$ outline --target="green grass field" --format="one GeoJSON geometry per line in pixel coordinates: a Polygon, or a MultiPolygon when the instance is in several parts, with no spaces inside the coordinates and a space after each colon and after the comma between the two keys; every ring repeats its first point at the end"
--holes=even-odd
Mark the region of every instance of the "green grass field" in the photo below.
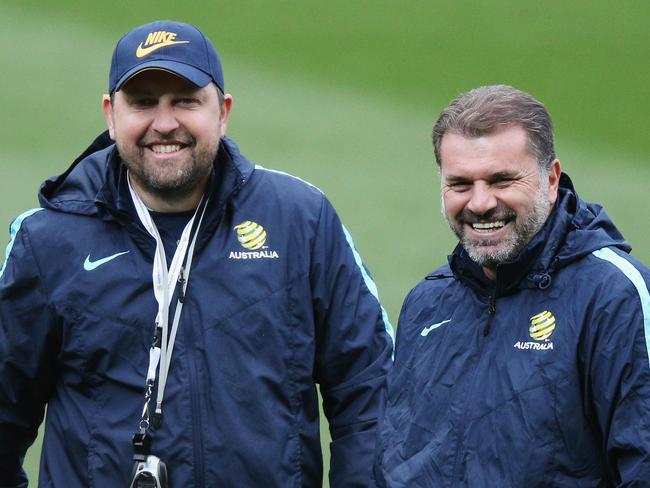
{"type": "MultiPolygon", "coordinates": [[[[430,143],[430,129],[440,109],[459,93],[483,84],[507,83],[530,92],[544,102],[555,119],[558,154],[583,198],[602,203],[634,248],[633,254],[650,264],[650,220],[647,216],[650,173],[647,125],[650,101],[650,44],[647,32],[650,3],[643,1],[526,2],[507,0],[491,2],[406,0],[400,3],[386,0],[272,1],[193,2],[189,4],[162,0],[155,3],[115,1],[109,5],[62,0],[52,2],[28,0],[12,6],[0,2],[0,28],[2,75],[0,126],[1,241],[7,242],[10,219],[36,204],[36,192],[43,178],[62,172],[104,126],[99,104],[106,87],[110,56],[117,38],[134,25],[158,18],[171,18],[196,23],[211,37],[222,57],[227,89],[235,99],[229,132],[247,156],[262,165],[296,174],[320,187],[331,198],[374,276],[394,326],[403,297],[418,280],[443,261],[455,243],[440,214],[438,178],[430,143]]],[[[36,480],[38,447],[31,448],[26,464],[32,481],[36,480]]]]}

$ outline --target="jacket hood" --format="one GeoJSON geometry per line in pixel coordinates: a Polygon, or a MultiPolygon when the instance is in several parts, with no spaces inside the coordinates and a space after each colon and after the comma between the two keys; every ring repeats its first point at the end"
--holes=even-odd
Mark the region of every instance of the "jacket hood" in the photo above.
{"type": "MultiPolygon", "coordinates": [[[[68,169],[60,175],[49,178],[41,185],[38,197],[42,207],[63,212],[100,217],[110,219],[124,212],[130,213],[132,205],[126,181],[126,169],[107,130],[97,137],[79,157],[75,159],[68,169]]],[[[254,171],[254,165],[245,159],[234,142],[228,138],[222,138],[215,161],[210,191],[224,195],[245,183],[254,171]]]]}
{"type": "MultiPolygon", "coordinates": [[[[506,294],[520,287],[537,287],[544,288],[549,286],[554,272],[596,250],[606,247],[613,246],[629,253],[631,248],[601,205],[586,202],[579,198],[571,180],[567,174],[562,173],[560,180],[558,199],[554,208],[543,227],[514,261],[501,264],[497,267],[497,294],[506,294]]],[[[486,278],[480,266],[471,260],[462,245],[458,244],[449,259],[449,263],[454,273],[461,279],[481,289],[492,288],[496,285],[486,278]]]]}
{"type": "Polygon", "coordinates": [[[604,208],[600,204],[586,202],[580,199],[574,189],[571,181],[567,175],[563,174],[561,182],[565,181],[568,204],[566,210],[560,210],[561,214],[565,212],[572,217],[569,224],[564,245],[559,248],[556,257],[559,268],[598,249],[611,246],[616,247],[627,253],[631,252],[631,246],[626,241],[621,233],[610,218],[604,208]]]}

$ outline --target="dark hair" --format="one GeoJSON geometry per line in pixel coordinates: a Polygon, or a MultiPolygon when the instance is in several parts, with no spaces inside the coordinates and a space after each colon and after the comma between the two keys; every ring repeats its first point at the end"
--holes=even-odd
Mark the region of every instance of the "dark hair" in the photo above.
{"type": "Polygon", "coordinates": [[[536,158],[541,168],[547,170],[555,157],[552,121],[544,105],[529,94],[507,85],[492,85],[479,87],[461,95],[451,102],[441,113],[433,128],[433,141],[435,157],[438,165],[441,165],[440,147],[444,134],[449,131],[469,137],[478,137],[492,132],[503,126],[512,125],[521,125],[527,133],[529,149],[536,158]]]}

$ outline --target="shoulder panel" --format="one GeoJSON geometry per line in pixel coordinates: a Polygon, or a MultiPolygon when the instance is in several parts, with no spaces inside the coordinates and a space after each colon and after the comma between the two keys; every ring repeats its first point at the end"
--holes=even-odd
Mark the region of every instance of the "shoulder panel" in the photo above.
{"type": "Polygon", "coordinates": [[[602,248],[591,253],[598,258],[611,263],[619,269],[632,283],[636,289],[639,295],[642,308],[647,352],[650,358],[650,294],[647,285],[638,269],[626,259],[609,248],[602,248]]]}
{"type": "Polygon", "coordinates": [[[0,278],[3,274],[17,234],[19,231],[25,219],[44,208],[33,208],[23,213],[16,218],[12,223],[10,227],[10,240],[6,248],[5,254],[5,258],[1,269],[0,270],[0,278]]]}

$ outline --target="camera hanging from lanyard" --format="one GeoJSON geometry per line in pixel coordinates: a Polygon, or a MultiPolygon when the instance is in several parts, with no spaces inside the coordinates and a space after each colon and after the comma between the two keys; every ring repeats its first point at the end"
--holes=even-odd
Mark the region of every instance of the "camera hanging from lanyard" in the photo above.
{"type": "Polygon", "coordinates": [[[145,395],[144,406],[138,432],[133,436],[134,466],[132,471],[130,488],[168,488],[168,482],[166,465],[156,456],[152,454],[151,446],[152,440],[149,431],[152,422],[159,426],[162,418],[155,415],[151,419],[150,408],[150,403],[155,383],[155,370],[160,358],[160,352],[162,337],[162,328],[157,326],[150,352],[150,360],[145,395]]]}
{"type": "Polygon", "coordinates": [[[156,246],[152,274],[155,298],[158,303],[158,311],[153,342],[150,349],[148,370],[147,374],[144,406],[138,430],[133,436],[134,464],[130,488],[168,488],[168,476],[166,464],[152,452],[151,426],[158,428],[162,422],[162,403],[174,345],[184,301],[194,249],[198,233],[207,205],[207,198],[202,199],[194,215],[185,227],[169,268],[162,240],[148,210],[129,182],[129,187],[134,204],[141,222],[145,228],[156,241],[156,246]],[[155,413],[151,416],[150,405],[156,382],[156,369],[159,370],[155,413]],[[169,326],[169,310],[174,294],[178,295],[171,328],[169,326]],[[196,214],[201,214],[195,227],[196,214]]]}
{"type": "Polygon", "coordinates": [[[133,468],[132,477],[131,488],[168,488],[168,482],[166,465],[155,455],[146,453],[151,452],[151,437],[146,433],[136,433],[133,438],[134,456],[135,463],[133,468]]]}

